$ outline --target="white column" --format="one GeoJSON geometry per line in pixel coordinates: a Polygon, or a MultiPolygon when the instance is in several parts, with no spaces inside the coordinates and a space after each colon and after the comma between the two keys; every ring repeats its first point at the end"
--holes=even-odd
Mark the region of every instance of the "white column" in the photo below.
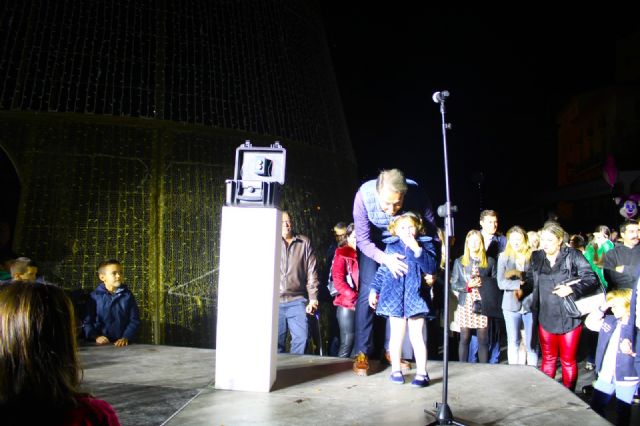
{"type": "Polygon", "coordinates": [[[225,206],[222,210],[219,268],[215,379],[215,389],[269,392],[276,378],[278,321],[281,241],[281,212],[274,208],[230,207],[225,206]]]}

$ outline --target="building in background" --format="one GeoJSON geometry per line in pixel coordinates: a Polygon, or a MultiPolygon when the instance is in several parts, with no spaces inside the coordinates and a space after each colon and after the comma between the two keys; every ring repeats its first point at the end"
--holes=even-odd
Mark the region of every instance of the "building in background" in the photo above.
{"type": "Polygon", "coordinates": [[[616,162],[618,187],[625,194],[640,193],[640,78],[640,60],[637,53],[640,49],[640,32],[617,42],[615,84],[572,97],[558,116],[557,188],[534,199],[523,214],[540,224],[547,219],[546,212],[556,212],[562,224],[568,227],[570,232],[591,232],[596,225],[604,224],[615,228],[625,220],[619,212],[620,207],[613,200],[614,190],[604,178],[604,166],[609,156],[616,162]]]}

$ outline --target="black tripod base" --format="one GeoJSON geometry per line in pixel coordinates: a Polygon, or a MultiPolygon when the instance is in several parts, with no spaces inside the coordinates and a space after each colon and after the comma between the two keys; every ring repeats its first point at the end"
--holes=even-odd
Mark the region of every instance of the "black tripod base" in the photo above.
{"type": "Polygon", "coordinates": [[[449,407],[446,403],[436,403],[436,407],[437,409],[435,413],[426,410],[424,411],[435,416],[435,420],[426,426],[445,425],[453,425],[466,426],[462,423],[458,422],[453,419],[452,413],[449,407]]]}

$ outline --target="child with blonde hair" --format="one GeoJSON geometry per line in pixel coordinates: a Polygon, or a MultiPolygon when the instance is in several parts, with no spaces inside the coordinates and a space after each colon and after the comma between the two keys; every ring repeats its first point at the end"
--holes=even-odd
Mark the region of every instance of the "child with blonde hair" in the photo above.
{"type": "Polygon", "coordinates": [[[409,267],[407,273],[401,276],[395,275],[384,265],[380,266],[371,285],[369,300],[370,307],[376,310],[377,315],[389,317],[391,329],[389,344],[392,372],[390,379],[393,383],[400,384],[404,383],[404,377],[401,370],[401,350],[405,332],[408,324],[410,342],[413,348],[416,364],[416,375],[411,384],[416,387],[426,387],[430,380],[426,370],[427,356],[423,330],[426,316],[429,311],[430,293],[428,286],[422,284],[424,274],[435,275],[437,268],[437,257],[432,238],[425,235],[421,218],[412,212],[408,212],[394,218],[389,225],[389,230],[392,236],[383,241],[387,244],[385,254],[400,254],[409,267]]]}
{"type": "Polygon", "coordinates": [[[639,379],[634,364],[636,354],[632,352],[630,343],[634,332],[634,325],[630,320],[631,289],[616,289],[607,293],[605,305],[589,314],[585,320],[585,325],[591,330],[599,332],[596,353],[596,364],[597,380],[593,383],[594,389],[590,406],[604,418],[607,405],[615,393],[616,399],[617,425],[630,425],[631,404],[638,385],[639,379]]]}

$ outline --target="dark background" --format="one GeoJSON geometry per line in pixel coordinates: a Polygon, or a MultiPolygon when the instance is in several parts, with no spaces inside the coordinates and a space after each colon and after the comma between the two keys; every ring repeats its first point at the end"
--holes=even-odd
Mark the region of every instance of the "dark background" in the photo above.
{"type": "Polygon", "coordinates": [[[435,91],[447,90],[452,94],[446,104],[446,117],[453,127],[447,134],[452,202],[461,208],[457,216],[457,234],[476,226],[479,211],[485,208],[496,209],[504,219],[499,227],[504,231],[512,225],[539,226],[543,223],[525,224],[509,213],[519,210],[536,194],[551,190],[556,186],[557,115],[570,96],[615,83],[615,40],[638,31],[639,26],[629,10],[569,9],[528,10],[505,7],[490,9],[480,6],[451,7],[434,5],[402,7],[403,3],[373,7],[344,2],[340,7],[329,2],[324,7],[325,27],[361,180],[372,178],[382,169],[398,167],[425,186],[435,206],[443,203],[445,195],[440,107],[431,100],[435,91]]]}

